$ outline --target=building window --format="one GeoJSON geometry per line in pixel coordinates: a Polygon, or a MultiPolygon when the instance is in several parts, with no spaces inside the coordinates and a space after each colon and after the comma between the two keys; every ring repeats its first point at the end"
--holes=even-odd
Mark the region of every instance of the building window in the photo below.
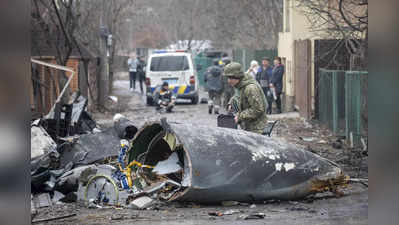
{"type": "Polygon", "coordinates": [[[285,9],[285,30],[283,31],[288,32],[290,32],[290,12],[291,14],[290,10],[291,6],[290,5],[291,0],[285,0],[285,7],[284,5],[285,9]]]}

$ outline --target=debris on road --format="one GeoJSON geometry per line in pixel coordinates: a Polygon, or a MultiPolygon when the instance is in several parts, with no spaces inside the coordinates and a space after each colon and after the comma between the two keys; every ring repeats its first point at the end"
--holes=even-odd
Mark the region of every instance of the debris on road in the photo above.
{"type": "Polygon", "coordinates": [[[141,164],[155,167],[162,161],[174,166],[173,170],[167,171],[162,175],[156,174],[152,168],[138,168],[136,175],[142,177],[148,185],[169,179],[181,185],[181,189],[177,186],[161,191],[164,196],[168,196],[165,200],[191,201],[206,203],[229,201],[245,201],[276,199],[293,199],[302,198],[314,193],[328,191],[347,183],[347,178],[337,164],[277,138],[270,138],[260,135],[238,130],[219,128],[210,129],[205,126],[194,126],[186,124],[171,123],[161,120],[161,122],[154,122],[145,124],[136,135],[132,142],[133,146],[128,153],[128,163],[135,161],[141,164]],[[178,161],[176,159],[173,155],[177,155],[178,161]]]}
{"type": "Polygon", "coordinates": [[[235,206],[241,204],[239,202],[235,201],[222,201],[221,204],[223,206],[235,206]]]}
{"type": "Polygon", "coordinates": [[[72,213],[72,214],[63,215],[55,217],[48,218],[38,219],[33,220],[32,223],[36,223],[43,222],[52,221],[56,220],[63,219],[75,216],[77,215],[76,213],[72,213]]]}
{"type": "Polygon", "coordinates": [[[52,202],[49,193],[43,193],[38,195],[37,195],[33,197],[33,203],[36,209],[44,207],[52,206],[52,202]]]}
{"type": "Polygon", "coordinates": [[[131,139],[137,131],[137,127],[130,121],[123,116],[119,114],[114,122],[114,127],[102,130],[86,111],[87,99],[75,92],[71,97],[68,104],[61,105],[57,102],[50,113],[44,117],[36,120],[31,124],[31,176],[32,198],[32,205],[36,208],[48,206],[62,202],[75,202],[79,199],[84,199],[84,194],[81,189],[79,192],[79,186],[84,186],[88,181],[92,177],[99,173],[111,176],[116,169],[110,165],[94,165],[94,163],[110,163],[109,159],[117,157],[119,149],[119,142],[121,138],[126,138],[131,139]]]}
{"type": "Polygon", "coordinates": [[[315,138],[311,137],[299,137],[299,139],[304,141],[307,142],[311,142],[315,140],[315,138]]]}
{"type": "Polygon", "coordinates": [[[207,104],[208,102],[208,98],[202,97],[200,100],[200,104],[207,104]]]}
{"type": "Polygon", "coordinates": [[[208,212],[208,215],[211,216],[216,216],[220,217],[224,215],[223,214],[222,212],[211,211],[213,212],[208,212]]]}
{"type": "Polygon", "coordinates": [[[54,191],[54,196],[53,194],[52,202],[53,204],[57,204],[59,201],[65,197],[66,196],[61,193],[57,191],[54,191]]]}
{"type": "Polygon", "coordinates": [[[254,213],[250,214],[243,214],[238,217],[238,219],[246,220],[253,219],[263,219],[265,218],[265,214],[263,213],[254,213]]]}
{"type": "MultiPolygon", "coordinates": [[[[32,172],[32,185],[36,187],[34,193],[46,192],[51,202],[49,192],[53,198],[53,203],[64,202],[84,201],[89,208],[106,208],[110,206],[120,206],[132,209],[153,209],[163,202],[175,201],[205,203],[219,203],[225,206],[234,206],[250,202],[277,199],[285,200],[302,198],[318,192],[333,191],[347,183],[348,178],[336,164],[297,146],[288,143],[281,139],[268,137],[235,129],[213,128],[202,126],[168,122],[164,119],[158,122],[149,122],[139,129],[130,121],[121,114],[115,114],[114,119],[114,126],[103,131],[86,133],[63,137],[51,142],[51,135],[45,134],[46,130],[37,122],[41,135],[49,139],[46,143],[37,154],[32,172]],[[106,159],[114,158],[113,167],[106,159]],[[101,166],[93,163],[106,163],[101,166]]],[[[240,215],[240,219],[262,219],[265,215],[261,213],[240,215]]],[[[233,215],[241,212],[237,210],[230,210],[223,212],[208,212],[212,216],[233,215]]],[[[248,205],[252,209],[256,208],[256,204],[248,205]]],[[[79,114],[83,115],[80,102],[79,114]]],[[[74,121],[79,116],[74,115],[74,121]]],[[[39,198],[36,193],[33,198],[39,198]]]]}
{"type": "Polygon", "coordinates": [[[242,212],[238,210],[228,210],[224,212],[223,215],[231,215],[236,214],[242,212]]]}
{"type": "Polygon", "coordinates": [[[43,155],[47,153],[56,151],[57,146],[55,142],[43,128],[32,124],[31,129],[31,159],[34,159],[43,155]]]}
{"type": "Polygon", "coordinates": [[[146,196],[143,196],[135,199],[129,204],[128,208],[133,209],[145,209],[155,204],[157,202],[151,198],[150,198],[146,196]]]}

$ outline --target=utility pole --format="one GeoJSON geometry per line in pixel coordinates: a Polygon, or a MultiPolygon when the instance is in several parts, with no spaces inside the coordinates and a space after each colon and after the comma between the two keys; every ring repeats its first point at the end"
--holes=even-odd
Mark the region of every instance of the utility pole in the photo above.
{"type": "Polygon", "coordinates": [[[108,16],[106,13],[105,0],[103,0],[102,3],[102,14],[100,18],[100,22],[99,33],[101,42],[100,47],[100,60],[100,67],[101,69],[99,81],[99,105],[104,107],[108,97],[109,93],[109,63],[107,54],[108,50],[107,44],[108,38],[109,33],[107,25],[108,23],[108,16]]]}

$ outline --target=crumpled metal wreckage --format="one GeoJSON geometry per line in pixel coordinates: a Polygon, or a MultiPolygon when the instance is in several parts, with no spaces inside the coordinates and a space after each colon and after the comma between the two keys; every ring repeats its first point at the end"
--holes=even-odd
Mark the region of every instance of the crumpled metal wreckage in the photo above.
{"type": "Polygon", "coordinates": [[[290,200],[303,198],[313,193],[328,191],[334,191],[341,186],[345,186],[349,179],[338,165],[331,161],[278,138],[272,138],[257,134],[239,130],[224,128],[166,122],[166,118],[158,122],[146,123],[136,134],[132,142],[132,146],[127,153],[128,163],[135,161],[148,166],[136,169],[136,175],[144,179],[147,186],[145,192],[149,194],[157,190],[164,201],[193,201],[203,203],[215,203],[232,200],[245,202],[262,201],[272,199],[290,200]]]}

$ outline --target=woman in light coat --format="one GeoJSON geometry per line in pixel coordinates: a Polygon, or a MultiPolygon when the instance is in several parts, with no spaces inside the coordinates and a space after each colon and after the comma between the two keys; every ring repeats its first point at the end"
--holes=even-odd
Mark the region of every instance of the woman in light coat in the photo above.
{"type": "Polygon", "coordinates": [[[250,75],[251,77],[255,79],[256,77],[257,71],[258,73],[259,67],[258,62],[256,60],[252,60],[250,64],[250,68],[248,69],[246,73],[250,75]]]}

